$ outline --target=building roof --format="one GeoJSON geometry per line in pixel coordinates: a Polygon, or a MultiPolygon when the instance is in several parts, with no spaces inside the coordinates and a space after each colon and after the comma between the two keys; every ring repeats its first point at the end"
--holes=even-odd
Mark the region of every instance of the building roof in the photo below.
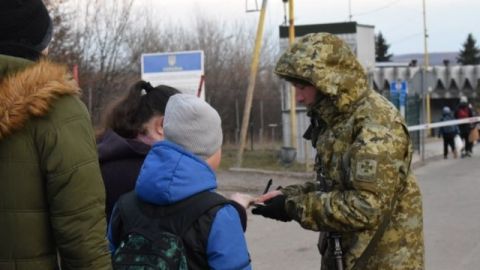
{"type": "MultiPolygon", "coordinates": [[[[457,63],[457,58],[460,52],[456,52],[431,52],[427,55],[429,55],[429,65],[431,66],[444,65],[444,61],[448,61],[449,64],[454,65],[457,63]]],[[[392,62],[404,62],[409,63],[413,60],[416,60],[418,65],[421,66],[423,65],[424,57],[424,53],[411,53],[409,54],[400,54],[398,55],[394,54],[392,58],[392,62]]]]}
{"type": "MultiPolygon", "coordinates": [[[[444,65],[430,67],[429,71],[432,75],[433,79],[428,86],[432,88],[431,98],[457,98],[463,95],[472,98],[476,98],[480,89],[480,65],[454,66],[444,65]]],[[[408,88],[409,94],[420,94],[422,89],[414,89],[415,85],[413,79],[417,72],[422,72],[419,67],[412,67],[397,66],[393,67],[376,67],[372,73],[373,88],[379,92],[390,91],[390,86],[392,82],[407,80],[409,86],[408,88]]]]}
{"type": "MultiPolygon", "coordinates": [[[[310,33],[323,32],[327,32],[333,34],[342,34],[357,33],[357,27],[374,28],[374,26],[362,24],[358,24],[357,22],[341,22],[337,23],[318,24],[302,25],[295,25],[295,36],[302,36],[310,33]]],[[[279,29],[280,29],[280,38],[289,38],[289,25],[281,25],[279,29]]]]}

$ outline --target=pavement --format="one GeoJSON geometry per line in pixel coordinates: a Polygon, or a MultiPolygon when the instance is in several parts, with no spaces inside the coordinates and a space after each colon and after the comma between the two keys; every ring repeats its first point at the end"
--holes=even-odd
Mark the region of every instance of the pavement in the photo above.
{"type": "MultiPolygon", "coordinates": [[[[426,151],[432,159],[440,153],[439,160],[427,160],[424,165],[414,170],[422,193],[423,200],[425,251],[425,270],[448,270],[453,269],[470,270],[479,269],[480,261],[480,218],[480,198],[478,194],[480,190],[480,154],[475,150],[471,158],[459,159],[450,158],[444,161],[442,153],[433,146],[444,146],[439,142],[429,143],[432,151],[426,151]]],[[[270,270],[284,269],[307,270],[320,269],[320,257],[316,247],[318,233],[302,229],[297,222],[280,222],[253,215],[248,210],[248,228],[246,232],[246,237],[252,262],[253,269],[270,270]]],[[[226,174],[222,173],[219,182],[225,187],[227,181],[231,183],[236,179],[235,187],[230,185],[228,191],[220,187],[221,191],[230,193],[236,191],[243,190],[253,195],[261,193],[269,177],[274,178],[274,186],[286,184],[290,181],[303,181],[295,178],[289,178],[284,175],[274,176],[269,176],[253,173],[235,173],[229,172],[226,174]]]]}
{"type": "MultiPolygon", "coordinates": [[[[217,172],[217,176],[218,190],[223,194],[227,196],[235,192],[241,192],[256,195],[263,191],[268,180],[269,179],[273,179],[273,188],[280,186],[286,186],[294,184],[299,184],[303,183],[307,180],[315,180],[315,174],[313,171],[305,172],[293,172],[286,169],[282,171],[274,171],[249,168],[230,168],[230,169],[217,172]]],[[[443,160],[443,140],[440,138],[432,137],[426,139],[425,152],[422,160],[422,154],[419,150],[414,152],[412,158],[412,168],[417,169],[428,164],[430,162],[438,160],[443,160]]]]}
{"type": "MultiPolygon", "coordinates": [[[[415,150],[412,157],[412,166],[414,169],[425,165],[427,162],[443,158],[443,142],[442,138],[432,137],[426,138],[425,146],[425,150],[423,154],[420,150],[415,150]]],[[[241,173],[249,173],[262,174],[274,176],[286,176],[296,178],[311,178],[314,176],[314,172],[297,172],[285,171],[272,171],[259,169],[247,168],[234,168],[229,169],[230,172],[241,173]]]]}
{"type": "MultiPolygon", "coordinates": [[[[480,155],[475,150],[472,158],[459,159],[453,159],[451,154],[447,160],[443,160],[443,141],[439,138],[427,138],[423,160],[420,152],[416,151],[413,156],[412,165],[421,189],[423,198],[426,269],[444,270],[451,269],[479,269],[480,261],[480,236],[478,232],[480,227],[479,210],[480,198],[478,194],[480,190],[480,166],[477,165],[480,160],[480,155]]],[[[320,259],[316,246],[318,233],[302,229],[297,222],[279,222],[253,215],[248,210],[248,228],[246,235],[253,268],[265,270],[288,269],[304,270],[319,269],[320,259]]],[[[218,172],[218,191],[227,196],[235,192],[244,192],[255,196],[261,193],[269,178],[273,178],[274,182],[272,188],[301,183],[309,179],[313,180],[313,175],[305,173],[272,172],[257,170],[240,169],[218,172]]]]}
{"type": "Polygon", "coordinates": [[[469,270],[480,269],[480,206],[480,176],[480,155],[478,150],[474,149],[472,157],[457,159],[450,158],[446,160],[442,158],[433,162],[429,162],[424,166],[414,170],[422,193],[423,204],[425,248],[426,270],[441,270],[454,269],[469,270]]]}
{"type": "MultiPolygon", "coordinates": [[[[443,158],[443,139],[441,138],[434,137],[430,137],[426,139],[425,146],[425,152],[423,155],[423,161],[422,159],[422,155],[421,151],[418,150],[414,151],[412,158],[412,166],[413,168],[417,168],[423,166],[429,161],[435,160],[438,159],[443,158]]],[[[452,156],[450,153],[450,157],[452,156]]]]}
{"type": "MultiPolygon", "coordinates": [[[[443,139],[441,138],[431,137],[426,139],[424,156],[422,161],[422,155],[420,151],[415,151],[412,157],[412,167],[415,169],[423,166],[427,164],[428,162],[443,159],[443,139]]],[[[454,159],[450,151],[447,158],[454,159]]],[[[474,143],[473,148],[475,148],[478,143],[474,143]]],[[[460,160],[460,152],[458,149],[458,156],[460,160]]]]}

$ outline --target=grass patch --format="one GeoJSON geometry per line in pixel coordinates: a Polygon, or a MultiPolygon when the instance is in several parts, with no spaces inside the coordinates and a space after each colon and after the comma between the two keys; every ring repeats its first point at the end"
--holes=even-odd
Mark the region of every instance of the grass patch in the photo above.
{"type": "MultiPolygon", "coordinates": [[[[295,162],[288,166],[284,166],[280,161],[278,155],[279,150],[268,149],[250,150],[245,149],[243,156],[243,161],[242,168],[248,168],[259,169],[277,171],[288,171],[301,172],[312,171],[310,167],[307,171],[307,168],[306,164],[299,163],[295,162]]],[[[227,170],[232,167],[236,167],[238,150],[234,148],[225,148],[225,146],[222,150],[222,160],[220,166],[220,170],[227,170]]]]}

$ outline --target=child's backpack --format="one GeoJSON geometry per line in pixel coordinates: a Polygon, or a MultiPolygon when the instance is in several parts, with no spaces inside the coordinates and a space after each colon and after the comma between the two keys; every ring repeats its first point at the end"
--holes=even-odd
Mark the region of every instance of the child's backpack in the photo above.
{"type": "Polygon", "coordinates": [[[182,237],[196,220],[211,209],[231,202],[224,197],[216,193],[207,191],[198,194],[172,205],[166,206],[161,206],[155,205],[139,200],[134,191],[126,194],[119,199],[117,203],[117,208],[120,213],[123,224],[123,232],[120,244],[113,255],[112,260],[113,270],[147,270],[188,269],[186,248],[183,243],[182,237]]]}
{"type": "MultiPolygon", "coordinates": [[[[454,134],[458,133],[458,129],[457,125],[452,125],[448,126],[445,126],[440,128],[442,134],[454,134]]],[[[441,120],[442,121],[447,121],[454,120],[453,116],[449,115],[444,115],[441,120]]]]}

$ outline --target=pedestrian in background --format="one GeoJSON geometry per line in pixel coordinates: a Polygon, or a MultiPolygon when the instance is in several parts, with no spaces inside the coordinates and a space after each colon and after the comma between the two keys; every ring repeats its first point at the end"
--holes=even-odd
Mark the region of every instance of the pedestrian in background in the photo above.
{"type": "MultiPolygon", "coordinates": [[[[460,136],[464,142],[464,147],[461,151],[461,157],[471,157],[473,148],[473,143],[469,140],[469,136],[472,129],[472,124],[468,123],[464,123],[459,125],[460,136]]],[[[463,119],[473,117],[473,111],[469,108],[468,100],[466,96],[462,96],[460,99],[460,103],[455,111],[454,115],[456,119],[463,119]]]]}
{"type": "MultiPolygon", "coordinates": [[[[453,157],[456,158],[458,157],[457,151],[454,140],[455,136],[459,134],[459,129],[457,125],[450,125],[448,126],[440,127],[439,132],[439,137],[440,135],[443,139],[444,159],[448,159],[448,146],[450,146],[453,157]]],[[[442,110],[442,117],[439,121],[449,121],[454,120],[454,118],[452,112],[448,106],[445,106],[442,110]]]]}
{"type": "Polygon", "coordinates": [[[111,270],[110,258],[106,238],[105,205],[105,192],[101,177],[95,145],[95,138],[88,111],[79,98],[80,89],[65,66],[51,62],[46,56],[53,29],[52,21],[42,0],[0,0],[0,269],[45,270],[60,269],[65,270],[82,269],[111,270]]]}
{"type": "MultiPolygon", "coordinates": [[[[472,144],[472,153],[473,151],[473,147],[478,141],[480,136],[479,131],[479,124],[480,122],[476,122],[471,124],[471,130],[469,136],[469,140],[472,144]]],[[[472,112],[472,116],[474,117],[478,115],[477,111],[476,110],[470,102],[469,104],[469,108],[472,112]]]]}
{"type": "Polygon", "coordinates": [[[424,269],[424,259],[422,201],[420,191],[411,167],[412,148],[407,127],[401,115],[389,101],[368,86],[366,73],[347,44],[333,34],[316,33],[301,37],[282,54],[275,67],[275,73],[290,82],[295,88],[297,101],[306,105],[311,124],[304,135],[317,150],[315,166],[317,181],[288,186],[268,193],[258,198],[257,202],[265,202],[251,211],[255,214],[282,221],[296,220],[306,230],[320,231],[319,248],[322,258],[322,269],[424,269]]]}
{"type": "Polygon", "coordinates": [[[105,115],[103,130],[99,135],[97,141],[97,146],[101,170],[106,191],[106,210],[107,222],[109,221],[113,207],[120,196],[134,189],[137,177],[144,160],[153,143],[164,139],[163,122],[166,105],[170,96],[180,93],[177,89],[163,85],[153,87],[150,83],[143,81],[137,81],[119,101],[113,103],[105,115]]]}

